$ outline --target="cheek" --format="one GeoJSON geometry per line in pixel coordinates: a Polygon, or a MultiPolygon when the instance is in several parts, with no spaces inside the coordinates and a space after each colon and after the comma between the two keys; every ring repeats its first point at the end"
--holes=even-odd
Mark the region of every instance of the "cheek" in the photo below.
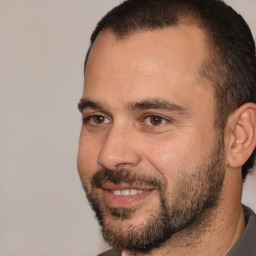
{"type": "Polygon", "coordinates": [[[81,132],[79,143],[79,147],[77,161],[78,173],[79,171],[80,178],[83,183],[86,183],[93,175],[98,169],[97,161],[98,151],[97,143],[95,140],[91,140],[90,138],[81,132]]]}
{"type": "Polygon", "coordinates": [[[153,168],[155,170],[159,173],[166,182],[169,189],[173,190],[182,172],[189,173],[194,171],[196,167],[200,163],[202,159],[203,153],[208,151],[209,144],[203,142],[203,145],[198,139],[196,143],[196,136],[188,136],[184,134],[181,136],[176,136],[169,139],[158,141],[151,142],[145,154],[147,160],[153,168]]]}
{"type": "Polygon", "coordinates": [[[165,141],[158,142],[160,141],[153,143],[151,141],[151,145],[148,149],[146,154],[147,161],[151,163],[150,164],[162,177],[166,182],[168,185],[173,183],[177,174],[179,168],[184,162],[186,158],[186,152],[184,149],[183,145],[180,141],[176,140],[170,140],[172,141],[165,140],[165,141]]]}

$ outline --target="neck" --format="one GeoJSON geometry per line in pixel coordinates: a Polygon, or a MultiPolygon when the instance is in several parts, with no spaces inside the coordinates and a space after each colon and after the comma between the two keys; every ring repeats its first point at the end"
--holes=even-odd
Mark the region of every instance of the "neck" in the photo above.
{"type": "Polygon", "coordinates": [[[175,234],[163,245],[158,249],[156,249],[147,254],[124,252],[121,256],[151,256],[156,255],[161,256],[165,256],[206,255],[212,256],[219,255],[226,255],[240,237],[245,227],[245,223],[243,211],[241,204],[241,195],[242,187],[239,191],[237,188],[233,190],[225,183],[222,196],[217,206],[206,210],[204,212],[200,218],[192,223],[189,227],[175,234]],[[229,190],[225,191],[225,187],[229,187],[229,190]]]}

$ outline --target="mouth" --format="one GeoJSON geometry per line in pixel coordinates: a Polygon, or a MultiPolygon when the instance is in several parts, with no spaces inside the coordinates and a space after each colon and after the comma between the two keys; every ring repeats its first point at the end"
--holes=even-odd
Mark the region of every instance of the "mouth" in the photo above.
{"type": "Polygon", "coordinates": [[[110,192],[115,195],[118,196],[134,196],[138,194],[142,194],[142,193],[146,192],[146,190],[142,190],[130,189],[126,189],[124,190],[111,190],[110,192]]]}
{"type": "Polygon", "coordinates": [[[129,185],[122,184],[120,185],[109,184],[105,184],[102,188],[107,205],[111,206],[112,207],[130,207],[134,206],[140,202],[141,202],[152,193],[153,193],[154,189],[146,187],[133,187],[129,185]]]}

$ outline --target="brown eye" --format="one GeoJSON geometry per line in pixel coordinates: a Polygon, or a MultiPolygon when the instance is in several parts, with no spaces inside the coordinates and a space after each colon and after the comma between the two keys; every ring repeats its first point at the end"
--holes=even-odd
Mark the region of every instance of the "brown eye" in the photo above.
{"type": "Polygon", "coordinates": [[[96,124],[98,124],[109,123],[109,120],[105,117],[101,115],[95,115],[91,117],[91,123],[96,124]]]}
{"type": "Polygon", "coordinates": [[[83,123],[84,125],[97,126],[108,124],[112,121],[107,117],[103,115],[97,114],[92,114],[90,115],[89,115],[85,117],[83,117],[83,123]]]}
{"type": "Polygon", "coordinates": [[[102,115],[92,115],[83,119],[85,120],[83,121],[85,124],[98,125],[110,123],[110,120],[106,117],[102,115]]]}
{"type": "Polygon", "coordinates": [[[149,121],[150,125],[156,126],[160,125],[165,121],[163,117],[154,115],[153,115],[149,117],[149,121]]]}

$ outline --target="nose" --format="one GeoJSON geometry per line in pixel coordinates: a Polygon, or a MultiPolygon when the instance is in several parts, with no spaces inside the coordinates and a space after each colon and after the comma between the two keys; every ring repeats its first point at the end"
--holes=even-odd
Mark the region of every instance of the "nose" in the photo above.
{"type": "Polygon", "coordinates": [[[137,146],[136,139],[135,131],[131,131],[133,128],[128,129],[121,126],[115,126],[113,125],[108,132],[106,136],[103,144],[98,155],[98,164],[108,169],[114,170],[118,168],[125,168],[134,167],[138,165],[141,160],[141,157],[137,146]]]}

